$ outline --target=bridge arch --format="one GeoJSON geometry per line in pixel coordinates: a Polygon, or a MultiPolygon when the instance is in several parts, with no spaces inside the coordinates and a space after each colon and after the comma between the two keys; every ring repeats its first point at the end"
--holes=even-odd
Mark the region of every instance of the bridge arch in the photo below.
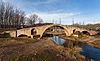
{"type": "Polygon", "coordinates": [[[59,27],[63,29],[67,37],[69,34],[68,30],[67,32],[67,27],[60,25],[51,25],[46,27],[45,27],[40,35],[40,39],[46,31],[48,29],[54,27],[59,27]]]}
{"type": "Polygon", "coordinates": [[[82,34],[90,35],[91,34],[87,31],[82,31],[82,34]]]}
{"type": "Polygon", "coordinates": [[[32,28],[31,31],[31,35],[36,35],[37,32],[35,28],[32,28]]]}

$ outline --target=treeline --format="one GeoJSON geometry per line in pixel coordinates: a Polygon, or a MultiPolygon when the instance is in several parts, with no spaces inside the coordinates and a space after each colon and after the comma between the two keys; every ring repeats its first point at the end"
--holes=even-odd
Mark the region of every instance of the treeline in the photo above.
{"type": "Polygon", "coordinates": [[[11,4],[3,2],[2,0],[0,3],[0,28],[20,28],[20,27],[25,25],[27,21],[28,26],[29,25],[34,25],[37,20],[40,24],[42,21],[42,19],[37,16],[38,15],[33,14],[28,17],[25,17],[25,12],[12,6],[11,4]]]}
{"type": "Polygon", "coordinates": [[[21,27],[19,26],[24,25],[25,21],[24,23],[24,16],[25,16],[24,12],[16,8],[15,8],[8,3],[2,2],[0,4],[0,27],[2,28],[15,27],[21,27]]]}

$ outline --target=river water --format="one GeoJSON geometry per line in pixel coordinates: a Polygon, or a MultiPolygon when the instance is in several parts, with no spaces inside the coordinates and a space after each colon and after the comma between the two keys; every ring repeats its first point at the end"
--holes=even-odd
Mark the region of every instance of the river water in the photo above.
{"type": "Polygon", "coordinates": [[[54,37],[49,37],[53,42],[59,45],[65,44],[63,43],[66,41],[58,36],[52,36],[54,37]]]}
{"type": "MultiPolygon", "coordinates": [[[[95,61],[100,61],[100,49],[87,45],[83,46],[81,46],[82,49],[81,54],[90,59],[93,59],[95,61]]],[[[58,36],[52,36],[54,37],[49,37],[52,41],[59,45],[65,44],[63,43],[66,41],[58,36]]]]}

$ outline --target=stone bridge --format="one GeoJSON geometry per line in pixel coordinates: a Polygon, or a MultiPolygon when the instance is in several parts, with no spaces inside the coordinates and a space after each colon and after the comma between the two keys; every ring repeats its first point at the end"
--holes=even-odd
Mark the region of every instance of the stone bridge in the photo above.
{"type": "Polygon", "coordinates": [[[59,27],[63,29],[63,30],[66,35],[67,36],[71,36],[69,35],[73,34],[73,31],[78,31],[83,32],[81,31],[86,31],[90,33],[90,35],[93,35],[94,33],[94,31],[90,31],[85,29],[75,27],[71,27],[63,25],[53,24],[49,25],[46,25],[33,27],[20,29],[15,31],[9,31],[9,33],[11,37],[17,37],[26,36],[32,38],[35,36],[39,36],[41,38],[46,31],[47,29],[55,27],[59,27]]]}

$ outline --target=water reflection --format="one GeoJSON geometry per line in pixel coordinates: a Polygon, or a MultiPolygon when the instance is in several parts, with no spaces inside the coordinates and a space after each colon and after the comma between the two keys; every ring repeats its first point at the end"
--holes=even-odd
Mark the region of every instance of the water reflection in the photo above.
{"type": "Polygon", "coordinates": [[[58,36],[52,36],[54,37],[49,37],[52,41],[59,45],[65,44],[63,43],[66,41],[58,36]]]}
{"type": "MultiPolygon", "coordinates": [[[[96,61],[100,61],[100,49],[87,45],[83,45],[85,46],[81,46],[82,50],[81,54],[90,59],[92,59],[96,61]]],[[[54,37],[49,37],[52,41],[59,45],[65,44],[63,43],[66,41],[58,36],[52,36],[54,37]]]]}
{"type": "Polygon", "coordinates": [[[100,61],[100,49],[92,47],[93,46],[86,45],[81,47],[83,51],[80,53],[82,54],[88,58],[92,59],[96,61],[100,61]]]}

